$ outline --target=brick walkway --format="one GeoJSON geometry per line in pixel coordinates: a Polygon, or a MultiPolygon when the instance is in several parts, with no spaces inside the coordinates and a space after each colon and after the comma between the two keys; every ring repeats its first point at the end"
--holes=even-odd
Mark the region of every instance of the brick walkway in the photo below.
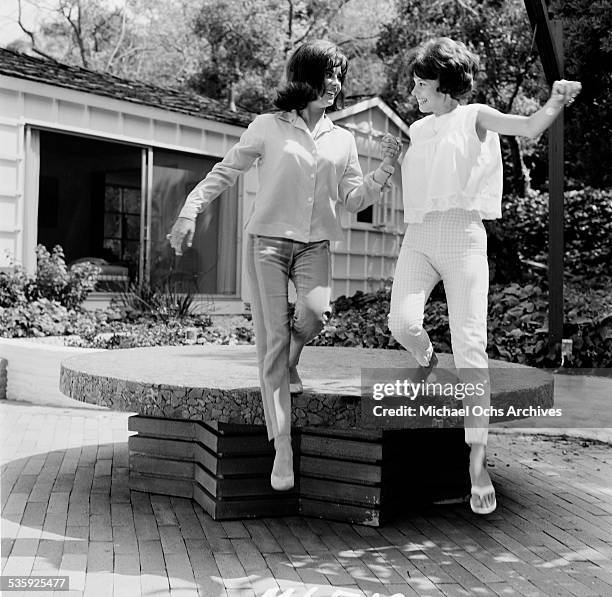
{"type": "Polygon", "coordinates": [[[473,516],[466,505],[440,507],[418,512],[380,529],[296,517],[217,523],[189,501],[128,491],[127,414],[101,410],[56,408],[3,401],[0,405],[2,425],[2,575],[69,575],[71,592],[56,595],[155,596],[226,596],[279,595],[293,586],[292,597],[400,595],[475,596],[612,596],[612,470],[610,446],[583,440],[509,434],[492,435],[489,455],[500,504],[495,514],[487,517],[473,516]]]}

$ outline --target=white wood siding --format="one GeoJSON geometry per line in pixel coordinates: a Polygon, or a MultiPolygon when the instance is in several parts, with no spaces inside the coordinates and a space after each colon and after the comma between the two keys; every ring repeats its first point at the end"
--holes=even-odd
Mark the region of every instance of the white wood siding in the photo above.
{"type": "MultiPolygon", "coordinates": [[[[29,229],[36,221],[37,197],[29,195],[24,181],[26,128],[30,127],[87,136],[145,147],[161,148],[221,158],[238,139],[245,127],[217,122],[126,101],[118,100],[22,79],[0,76],[0,267],[8,265],[13,258],[31,270],[36,266],[33,260],[37,231],[29,229]],[[27,220],[28,230],[24,233],[24,224],[27,220]]],[[[256,177],[247,177],[248,182],[240,186],[239,205],[249,204],[256,190],[256,177]]],[[[241,250],[243,229],[238,226],[238,243],[241,250]]],[[[246,211],[242,209],[239,217],[243,218],[246,211]]],[[[238,280],[240,290],[245,285],[238,280]]]]}
{"type": "MultiPolygon", "coordinates": [[[[25,178],[28,151],[26,145],[28,127],[88,136],[145,147],[162,148],[221,158],[238,139],[245,127],[220,123],[134,103],[15,78],[0,76],[0,267],[7,265],[12,257],[30,270],[34,269],[34,250],[37,236],[36,223],[37,198],[29,187],[37,189],[37,185],[27,184],[25,178]]],[[[356,215],[340,210],[341,222],[346,231],[346,239],[333,248],[333,298],[360,290],[367,292],[379,287],[382,280],[392,276],[404,229],[400,188],[394,187],[385,193],[383,201],[374,208],[373,223],[357,222],[356,215]]],[[[401,138],[407,147],[407,127],[380,99],[375,98],[331,115],[334,120],[354,133],[364,174],[376,168],[380,161],[379,139],[387,131],[401,138]]],[[[253,168],[239,183],[239,199],[241,224],[238,228],[239,255],[244,255],[243,226],[250,211],[257,187],[257,178],[253,168]]],[[[249,300],[243,268],[239,267],[239,290],[242,300],[249,300]]]]}
{"type": "MultiPolygon", "coordinates": [[[[345,230],[345,240],[335,245],[332,254],[332,298],[342,295],[350,296],[358,290],[367,292],[380,288],[383,280],[393,276],[395,264],[399,251],[405,228],[400,187],[393,185],[384,194],[380,203],[374,206],[372,223],[357,222],[357,214],[351,214],[340,208],[342,225],[345,230]]],[[[401,138],[405,148],[408,143],[407,126],[396,118],[391,118],[392,113],[377,97],[342,111],[332,116],[335,122],[354,133],[364,175],[377,167],[381,161],[379,142],[385,132],[401,138]]]]}

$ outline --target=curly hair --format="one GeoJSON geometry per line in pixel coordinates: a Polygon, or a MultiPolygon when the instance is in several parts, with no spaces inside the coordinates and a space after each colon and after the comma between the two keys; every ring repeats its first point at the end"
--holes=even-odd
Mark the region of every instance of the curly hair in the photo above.
{"type": "Polygon", "coordinates": [[[412,54],[409,65],[409,72],[411,77],[415,75],[423,79],[434,80],[439,79],[439,91],[459,100],[464,98],[472,90],[475,76],[479,63],[479,58],[466,47],[464,43],[453,40],[447,37],[439,37],[428,41],[417,47],[412,54]]]}
{"type": "MultiPolygon", "coordinates": [[[[304,109],[308,103],[318,99],[325,92],[325,78],[326,72],[340,66],[340,81],[343,86],[348,68],[348,60],[334,44],[320,40],[305,43],[297,48],[290,58],[286,68],[286,74],[287,84],[278,91],[274,104],[278,108],[283,111],[300,110],[304,109]]],[[[342,89],[330,109],[334,110],[343,105],[344,96],[342,89]]]]}

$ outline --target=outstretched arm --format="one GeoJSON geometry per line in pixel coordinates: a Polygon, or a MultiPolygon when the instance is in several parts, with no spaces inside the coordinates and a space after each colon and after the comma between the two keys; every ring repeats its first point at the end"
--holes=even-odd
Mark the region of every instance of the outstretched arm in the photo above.
{"type": "Polygon", "coordinates": [[[188,195],[180,212],[170,231],[166,236],[177,255],[182,255],[185,247],[191,247],[196,226],[195,222],[198,214],[226,189],[234,184],[240,174],[247,171],[258,157],[262,155],[263,149],[261,117],[257,117],[242,135],[240,139],[228,152],[222,161],[217,163],[204,179],[197,184],[188,195]]]}
{"type": "Polygon", "coordinates": [[[476,121],[477,132],[482,140],[486,134],[486,130],[505,135],[535,137],[539,135],[551,125],[565,105],[571,104],[581,89],[581,83],[574,81],[561,80],[554,82],[549,99],[543,107],[530,116],[504,114],[489,106],[481,106],[476,121]]]}

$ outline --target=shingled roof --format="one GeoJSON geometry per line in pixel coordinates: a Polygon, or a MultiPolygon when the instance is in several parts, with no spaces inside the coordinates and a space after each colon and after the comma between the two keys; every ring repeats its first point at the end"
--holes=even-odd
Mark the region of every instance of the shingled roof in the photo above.
{"type": "Polygon", "coordinates": [[[112,75],[35,57],[0,47],[0,75],[29,80],[144,105],[225,123],[245,126],[254,118],[254,114],[240,108],[234,113],[222,102],[192,93],[175,89],[158,87],[137,81],[123,79],[112,75]]]}

